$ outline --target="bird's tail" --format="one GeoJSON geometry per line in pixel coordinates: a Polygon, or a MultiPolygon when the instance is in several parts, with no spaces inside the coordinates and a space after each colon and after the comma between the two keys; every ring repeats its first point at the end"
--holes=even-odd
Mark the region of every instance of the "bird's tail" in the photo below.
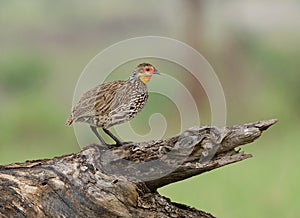
{"type": "Polygon", "coordinates": [[[66,121],[65,125],[70,126],[73,122],[74,119],[73,118],[72,113],[66,121]]]}

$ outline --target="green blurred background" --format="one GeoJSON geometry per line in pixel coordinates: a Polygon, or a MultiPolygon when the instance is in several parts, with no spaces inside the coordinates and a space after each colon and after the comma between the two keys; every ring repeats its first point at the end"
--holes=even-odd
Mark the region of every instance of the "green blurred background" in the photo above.
{"type": "MultiPolygon", "coordinates": [[[[50,0],[28,1],[0,1],[0,98],[1,102],[0,115],[0,164],[52,157],[80,151],[72,128],[65,127],[64,123],[70,111],[75,84],[86,64],[99,52],[110,45],[124,39],[145,35],[153,35],[170,37],[183,41],[196,49],[207,58],[219,77],[225,92],[228,112],[227,125],[256,121],[263,119],[278,118],[279,122],[253,144],[242,148],[247,152],[253,154],[253,158],[160,189],[159,192],[177,202],[183,203],[211,213],[219,217],[296,217],[300,212],[300,171],[296,168],[299,163],[300,79],[300,2],[292,0],[282,1],[237,0],[225,1],[168,0],[140,1],[136,0],[116,1],[54,1],[50,0]]],[[[184,83],[189,85],[195,97],[203,97],[194,86],[192,78],[182,78],[184,83]]],[[[156,107],[156,111],[176,111],[171,103],[160,109],[153,100],[150,107],[156,107]]],[[[204,99],[198,103],[203,105],[203,114],[207,113],[208,102],[204,99]]],[[[136,118],[142,127],[146,114],[136,118]]],[[[165,135],[177,134],[171,128],[165,135]]]]}

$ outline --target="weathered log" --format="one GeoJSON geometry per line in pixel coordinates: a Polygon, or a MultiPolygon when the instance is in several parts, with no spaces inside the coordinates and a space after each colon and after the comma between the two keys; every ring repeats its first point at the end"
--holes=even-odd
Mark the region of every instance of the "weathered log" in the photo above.
{"type": "Polygon", "coordinates": [[[274,119],[270,120],[222,128],[206,126],[190,128],[180,135],[167,139],[147,142],[127,144],[121,147],[105,147],[95,144],[87,146],[80,152],[51,159],[38,160],[0,166],[0,217],[6,217],[199,217],[212,218],[212,215],[181,204],[174,203],[156,192],[157,188],[181,180],[251,157],[252,156],[234,148],[251,142],[260,136],[262,132],[278,121],[274,119]]]}

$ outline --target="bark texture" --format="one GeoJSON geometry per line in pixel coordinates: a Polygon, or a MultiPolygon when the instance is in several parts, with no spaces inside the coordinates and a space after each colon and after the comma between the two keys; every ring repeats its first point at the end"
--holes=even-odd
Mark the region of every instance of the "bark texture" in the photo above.
{"type": "Polygon", "coordinates": [[[167,139],[138,143],[131,143],[121,147],[113,147],[109,148],[94,144],[87,146],[80,152],[51,159],[39,160],[0,166],[0,217],[116,217],[199,217],[210,218],[215,216],[208,213],[180,204],[175,203],[155,192],[160,187],[239,161],[243,160],[252,156],[234,148],[251,142],[258,138],[264,130],[278,121],[274,119],[253,123],[220,128],[212,126],[193,127],[174,137],[167,139]]]}

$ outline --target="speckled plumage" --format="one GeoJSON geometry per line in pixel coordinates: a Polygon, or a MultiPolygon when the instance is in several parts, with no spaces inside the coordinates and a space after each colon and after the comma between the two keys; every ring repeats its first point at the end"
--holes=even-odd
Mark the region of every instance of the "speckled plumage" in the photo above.
{"type": "Polygon", "coordinates": [[[151,76],[157,72],[155,68],[151,64],[143,63],[138,66],[128,80],[124,81],[119,80],[105,83],[97,86],[84,93],[80,100],[73,108],[71,114],[67,120],[65,125],[70,125],[74,122],[81,122],[89,124],[92,127],[100,127],[105,130],[110,127],[130,120],[135,117],[136,114],[144,108],[148,98],[148,91],[146,82],[150,80],[151,76]]]}

